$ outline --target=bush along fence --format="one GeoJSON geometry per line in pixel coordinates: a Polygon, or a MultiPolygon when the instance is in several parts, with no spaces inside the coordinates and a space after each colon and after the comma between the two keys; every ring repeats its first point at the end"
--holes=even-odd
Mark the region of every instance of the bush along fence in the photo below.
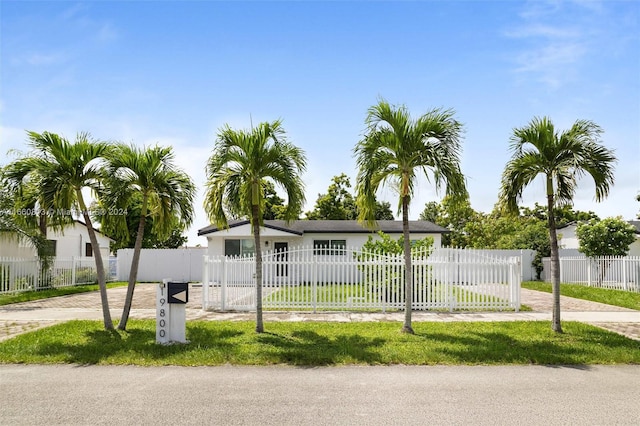
{"type": "MultiPolygon", "coordinates": [[[[25,259],[0,257],[0,294],[23,292],[80,285],[97,283],[97,276],[94,257],[55,258],[51,260],[48,265],[37,258],[25,259]]],[[[115,275],[115,259],[110,259],[106,272],[109,280],[115,275]]]]}
{"type": "MultiPolygon", "coordinates": [[[[560,257],[560,282],[576,284],[636,292],[640,292],[640,256],[604,256],[591,258],[583,256],[560,257]]],[[[543,261],[545,281],[551,282],[550,265],[550,258],[544,258],[543,261]]]]}
{"type": "MultiPolygon", "coordinates": [[[[263,253],[263,308],[268,309],[322,310],[399,310],[404,308],[405,292],[404,276],[405,272],[403,255],[387,255],[344,248],[320,249],[303,247],[280,252],[270,251],[263,253]]],[[[519,257],[499,258],[458,249],[438,249],[431,251],[412,253],[413,310],[520,310],[521,265],[519,257]]],[[[203,309],[226,311],[255,310],[255,257],[211,257],[205,256],[203,270],[203,309]]]]}

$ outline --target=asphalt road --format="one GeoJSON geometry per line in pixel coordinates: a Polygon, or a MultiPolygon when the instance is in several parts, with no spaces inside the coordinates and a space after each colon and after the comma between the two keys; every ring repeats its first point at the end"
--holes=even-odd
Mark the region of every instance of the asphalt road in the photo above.
{"type": "Polygon", "coordinates": [[[640,425],[640,366],[548,367],[541,366],[419,367],[414,366],[297,368],[293,367],[173,367],[0,365],[0,424],[5,425],[153,425],[157,424],[248,425],[453,425],[640,425]]]}

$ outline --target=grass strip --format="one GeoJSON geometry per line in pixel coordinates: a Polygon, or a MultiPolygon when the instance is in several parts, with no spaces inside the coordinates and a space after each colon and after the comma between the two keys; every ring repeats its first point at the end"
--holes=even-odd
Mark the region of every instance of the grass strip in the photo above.
{"type": "MultiPolygon", "coordinates": [[[[61,296],[96,291],[100,290],[97,284],[92,284],[90,285],[82,285],[70,287],[65,287],[35,291],[24,292],[0,295],[0,306],[11,304],[44,299],[61,296]]],[[[123,282],[113,282],[107,283],[107,288],[121,287],[127,285],[127,282],[121,281],[123,282]]]]}
{"type": "MultiPolygon", "coordinates": [[[[591,287],[585,285],[561,283],[560,294],[564,296],[607,304],[631,309],[640,310],[640,293],[611,289],[591,287]]],[[[522,282],[522,288],[550,293],[552,292],[552,288],[551,283],[535,281],[522,282]]]]}
{"type": "Polygon", "coordinates": [[[401,334],[399,323],[326,323],[284,322],[267,324],[267,333],[256,335],[253,322],[227,322],[194,321],[187,324],[187,338],[191,343],[163,346],[155,343],[155,320],[131,320],[127,332],[105,331],[99,321],[76,320],[23,334],[0,343],[0,363],[57,363],[154,366],[163,365],[196,366],[233,365],[276,365],[280,364],[306,366],[349,365],[390,365],[395,364],[418,365],[492,365],[515,364],[568,365],[612,364],[640,364],[640,342],[589,325],[573,322],[563,322],[564,334],[556,334],[550,330],[550,322],[414,323],[415,335],[401,334]]]}

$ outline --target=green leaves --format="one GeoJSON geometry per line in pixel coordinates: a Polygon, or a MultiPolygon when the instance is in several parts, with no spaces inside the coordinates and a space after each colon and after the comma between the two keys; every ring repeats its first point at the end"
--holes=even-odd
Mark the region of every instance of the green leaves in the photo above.
{"type": "Polygon", "coordinates": [[[606,218],[602,220],[593,219],[587,222],[582,222],[577,225],[576,232],[579,242],[579,251],[589,257],[606,256],[624,256],[629,252],[629,247],[636,239],[634,227],[620,217],[614,218],[606,218]]]}
{"type": "Polygon", "coordinates": [[[516,212],[524,190],[540,174],[548,181],[547,196],[552,196],[558,205],[571,204],[575,192],[578,179],[587,173],[592,177],[596,190],[596,200],[599,201],[605,197],[614,181],[614,166],[617,161],[613,151],[609,150],[600,143],[600,137],[603,131],[599,126],[589,120],[577,120],[569,130],[558,133],[550,119],[546,117],[540,118],[535,117],[527,126],[514,129],[510,145],[512,157],[505,167],[501,182],[500,203],[512,212],[516,212]]]}
{"type": "Polygon", "coordinates": [[[258,221],[263,219],[265,207],[265,187],[269,181],[285,190],[287,197],[287,207],[281,215],[286,220],[298,218],[305,201],[304,185],[300,176],[306,168],[305,152],[287,141],[281,122],[277,120],[270,123],[260,123],[258,127],[248,130],[235,130],[226,125],[219,131],[215,147],[206,167],[207,179],[204,205],[206,213],[212,221],[221,227],[227,226],[227,214],[249,216],[253,225],[252,207],[257,205],[259,210],[258,221]]]}
{"type": "Polygon", "coordinates": [[[381,99],[378,103],[370,108],[366,119],[367,131],[363,139],[357,143],[354,152],[358,169],[356,188],[356,202],[358,207],[360,220],[372,224],[375,220],[375,194],[381,185],[388,184],[398,191],[400,205],[403,198],[410,201],[413,196],[419,172],[439,190],[443,184],[446,188],[446,194],[460,198],[466,198],[467,194],[464,176],[460,169],[461,141],[462,124],[455,120],[453,110],[434,109],[413,121],[405,106],[396,107],[381,99]]]}

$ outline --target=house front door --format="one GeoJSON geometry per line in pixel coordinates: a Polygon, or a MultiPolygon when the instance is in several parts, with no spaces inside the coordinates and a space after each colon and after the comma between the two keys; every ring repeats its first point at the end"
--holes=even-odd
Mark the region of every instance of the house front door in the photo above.
{"type": "Polygon", "coordinates": [[[288,273],[288,267],[287,263],[288,259],[288,242],[275,242],[274,247],[276,259],[276,276],[281,277],[286,277],[288,273]]]}

